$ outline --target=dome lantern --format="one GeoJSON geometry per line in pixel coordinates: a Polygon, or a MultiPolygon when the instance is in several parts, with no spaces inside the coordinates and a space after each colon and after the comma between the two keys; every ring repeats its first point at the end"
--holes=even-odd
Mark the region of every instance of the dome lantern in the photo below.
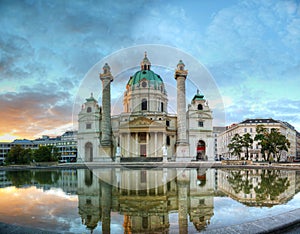
{"type": "Polygon", "coordinates": [[[144,58],[141,62],[141,70],[150,70],[151,64],[151,63],[148,58],[147,56],[147,52],[145,52],[144,58]]]}

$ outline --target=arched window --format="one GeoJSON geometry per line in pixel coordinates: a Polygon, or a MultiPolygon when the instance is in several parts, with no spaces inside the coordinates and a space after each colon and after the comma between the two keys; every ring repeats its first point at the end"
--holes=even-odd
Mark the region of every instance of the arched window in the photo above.
{"type": "Polygon", "coordinates": [[[90,107],[87,108],[87,113],[88,113],[92,112],[92,108],[90,107]]]}
{"type": "Polygon", "coordinates": [[[198,104],[198,110],[203,110],[203,108],[202,104],[198,104]]]}
{"type": "Polygon", "coordinates": [[[141,108],[141,110],[147,110],[147,99],[142,99],[141,108]]]}
{"type": "Polygon", "coordinates": [[[92,143],[88,142],[85,144],[85,161],[88,162],[89,162],[93,161],[93,147],[92,143]]]}

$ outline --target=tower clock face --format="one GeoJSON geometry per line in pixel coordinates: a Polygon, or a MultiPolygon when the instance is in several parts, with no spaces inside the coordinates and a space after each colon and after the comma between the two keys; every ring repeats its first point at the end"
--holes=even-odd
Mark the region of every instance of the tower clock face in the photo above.
{"type": "Polygon", "coordinates": [[[145,81],[142,82],[142,87],[145,87],[143,88],[147,87],[147,82],[145,81]]]}

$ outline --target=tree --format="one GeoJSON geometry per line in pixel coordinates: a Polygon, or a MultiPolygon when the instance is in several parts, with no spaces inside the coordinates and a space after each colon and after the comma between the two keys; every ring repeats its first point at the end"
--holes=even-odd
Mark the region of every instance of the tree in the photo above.
{"type": "Polygon", "coordinates": [[[246,159],[247,161],[249,158],[249,148],[252,148],[253,143],[253,139],[251,138],[251,134],[247,133],[245,134],[244,134],[241,141],[242,147],[244,147],[246,150],[246,155],[245,153],[246,159]]]}
{"type": "Polygon", "coordinates": [[[51,157],[51,161],[57,161],[61,155],[61,153],[59,153],[59,149],[55,146],[52,146],[51,153],[52,153],[51,157]]]}
{"type": "Polygon", "coordinates": [[[37,162],[47,162],[51,161],[52,157],[51,158],[52,154],[52,147],[50,146],[39,146],[39,148],[34,151],[34,160],[37,162]]]}
{"type": "Polygon", "coordinates": [[[13,163],[18,164],[26,164],[30,163],[32,156],[32,151],[29,147],[29,149],[25,149],[20,145],[16,145],[12,146],[9,152],[6,157],[6,163],[9,164],[13,163]]]}
{"type": "Polygon", "coordinates": [[[255,140],[259,141],[258,144],[261,145],[261,153],[263,154],[264,158],[267,162],[271,160],[271,158],[276,158],[279,162],[283,151],[288,151],[289,147],[290,147],[290,143],[286,137],[280,133],[278,129],[273,128],[269,131],[262,125],[258,125],[256,129],[257,135],[256,133],[255,140]]]}
{"type": "Polygon", "coordinates": [[[232,151],[232,154],[237,156],[239,160],[240,158],[240,157],[242,150],[242,137],[238,134],[236,133],[233,138],[232,138],[230,143],[228,145],[229,150],[232,151]]]}
{"type": "Polygon", "coordinates": [[[232,139],[231,140],[230,144],[228,144],[229,151],[230,150],[232,150],[232,154],[238,156],[239,160],[242,152],[244,147],[246,150],[245,156],[247,161],[249,158],[249,148],[251,148],[253,143],[253,139],[252,139],[250,134],[248,133],[247,133],[242,136],[236,133],[232,139]]]}

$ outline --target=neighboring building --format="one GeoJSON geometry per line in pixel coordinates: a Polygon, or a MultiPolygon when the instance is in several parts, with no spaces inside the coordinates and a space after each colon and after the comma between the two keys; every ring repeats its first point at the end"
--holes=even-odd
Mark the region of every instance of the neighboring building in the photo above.
{"type": "Polygon", "coordinates": [[[54,138],[50,138],[49,136],[44,136],[41,138],[32,141],[40,146],[54,146],[56,147],[58,151],[57,152],[60,156],[60,162],[75,162],[77,157],[77,131],[67,131],[61,135],[54,138]]]}
{"type": "MultiPolygon", "coordinates": [[[[247,119],[243,122],[226,127],[226,131],[219,134],[218,139],[218,155],[225,159],[233,159],[237,158],[229,153],[228,145],[231,141],[232,137],[236,134],[243,135],[249,132],[253,140],[256,134],[256,129],[257,125],[264,125],[265,128],[270,129],[274,128],[279,130],[281,134],[283,134],[289,141],[291,145],[288,152],[283,152],[282,158],[295,158],[296,154],[296,131],[293,126],[285,122],[280,121],[269,118],[270,119],[247,119]]],[[[262,156],[260,152],[260,147],[257,141],[254,141],[252,149],[249,150],[250,159],[255,160],[262,160],[262,156]]],[[[245,155],[242,153],[242,157],[245,155]]]]}
{"type": "Polygon", "coordinates": [[[175,74],[175,78],[177,82],[177,115],[169,114],[167,110],[168,104],[168,98],[164,83],[162,78],[151,70],[151,64],[146,54],[141,63],[141,69],[129,78],[124,95],[123,103],[124,111],[118,115],[111,116],[111,107],[110,85],[113,80],[110,68],[106,63],[103,69],[103,73],[99,75],[102,82],[102,107],[99,106],[97,101],[92,96],[86,100],[78,116],[79,129],[78,130],[78,151],[79,159],[85,162],[100,161],[110,161],[114,160],[116,154],[121,154],[121,159],[132,158],[146,158],[152,160],[162,159],[165,154],[169,160],[184,161],[189,161],[197,159],[202,160],[213,160],[214,147],[212,123],[212,113],[204,96],[197,92],[186,109],[185,81],[188,73],[183,62],[179,61],[175,74]]]}
{"type": "Polygon", "coordinates": [[[300,160],[300,134],[297,130],[296,135],[296,159],[300,160]]]}
{"type": "Polygon", "coordinates": [[[22,148],[26,149],[30,148],[33,149],[33,150],[38,148],[38,144],[37,144],[33,141],[25,139],[19,140],[21,139],[17,139],[12,142],[0,142],[0,164],[2,164],[5,160],[6,155],[7,155],[12,147],[16,145],[20,145],[22,148]]]}
{"type": "Polygon", "coordinates": [[[213,131],[214,143],[214,154],[215,160],[221,160],[221,158],[219,154],[218,153],[218,138],[219,134],[223,133],[226,129],[226,127],[216,126],[217,127],[213,127],[213,131]]]}
{"type": "Polygon", "coordinates": [[[57,141],[55,146],[58,148],[58,153],[61,155],[60,158],[63,162],[75,162],[77,157],[77,131],[68,131],[61,135],[61,136],[59,141],[57,141]]]}
{"type": "Polygon", "coordinates": [[[25,139],[21,140],[17,139],[12,142],[0,142],[0,164],[4,162],[6,156],[12,147],[16,145],[20,145],[23,148],[27,149],[28,148],[32,148],[30,149],[35,150],[39,148],[39,146],[53,146],[57,147],[58,151],[57,154],[61,155],[60,160],[62,162],[75,162],[77,157],[77,131],[66,131],[62,136],[58,136],[53,138],[50,137],[45,135],[40,138],[33,140],[29,140],[25,139]]]}

